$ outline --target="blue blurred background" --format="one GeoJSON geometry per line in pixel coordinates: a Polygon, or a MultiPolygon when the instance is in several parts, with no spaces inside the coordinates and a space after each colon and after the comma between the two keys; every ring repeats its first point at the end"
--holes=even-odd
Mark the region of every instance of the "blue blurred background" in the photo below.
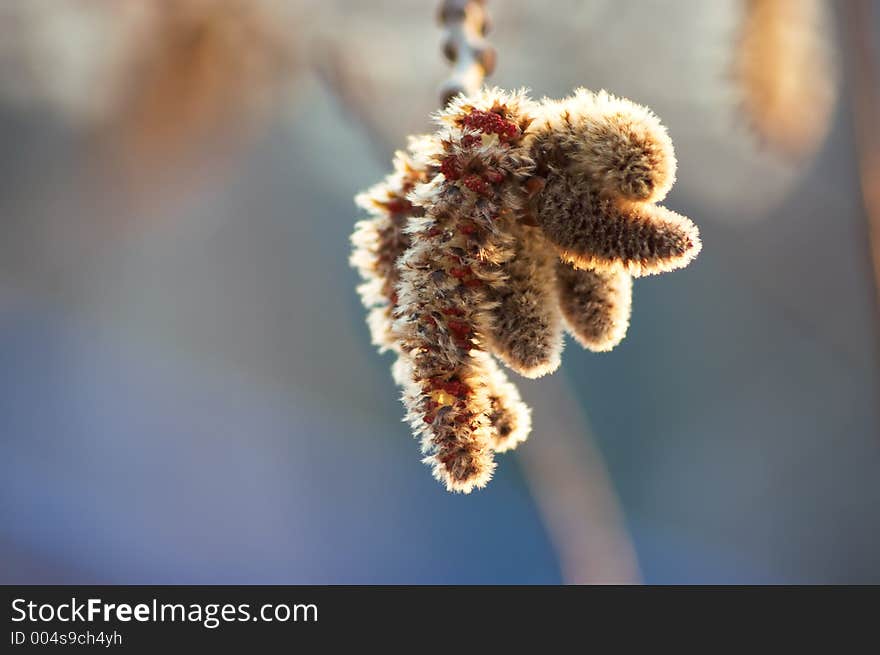
{"type": "Polygon", "coordinates": [[[797,99],[786,119],[806,124],[796,156],[779,152],[771,129],[748,117],[748,91],[735,73],[750,2],[631,2],[489,3],[500,64],[492,82],[559,97],[579,85],[610,90],[653,107],[669,127],[680,162],[679,181],[665,203],[700,225],[705,250],[688,269],[636,282],[631,332],[615,351],[597,356],[569,343],[561,372],[539,381],[516,380],[535,412],[532,437],[516,454],[502,456],[492,484],[468,496],[448,495],[420,462],[384,358],[372,349],[348,260],[354,193],[379,180],[408,133],[426,130],[444,72],[434,3],[190,0],[146,10],[127,0],[12,0],[0,10],[0,424],[0,583],[880,583],[880,449],[876,286],[870,248],[871,189],[880,189],[877,147],[858,127],[878,90],[877,61],[857,52],[859,42],[877,51],[880,14],[871,2],[861,20],[812,2],[782,3],[785,12],[815,12],[785,24],[804,29],[801,55],[762,51],[779,87],[807,76],[827,111],[797,99]]]}

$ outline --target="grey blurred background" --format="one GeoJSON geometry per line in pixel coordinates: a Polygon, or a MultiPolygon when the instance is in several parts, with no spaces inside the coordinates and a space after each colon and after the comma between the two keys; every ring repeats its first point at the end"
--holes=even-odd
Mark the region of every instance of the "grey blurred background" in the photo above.
{"type": "Polygon", "coordinates": [[[880,583],[880,451],[876,288],[871,258],[869,184],[870,141],[858,129],[859,106],[877,92],[876,62],[854,52],[866,40],[877,52],[880,12],[868,1],[868,20],[852,21],[851,8],[807,2],[781,5],[788,31],[778,48],[803,48],[801,55],[762,50],[775,84],[812,80],[784,115],[809,126],[795,156],[781,149],[750,107],[737,64],[752,3],[729,0],[674,2],[489,2],[499,63],[491,82],[558,97],[581,85],[606,89],[653,107],[670,129],[680,163],[678,184],[664,203],[699,224],[705,249],[685,271],[636,281],[631,328],[621,347],[600,356],[568,344],[562,369],[549,379],[517,382],[534,411],[534,433],[517,454],[501,456],[494,482],[470,496],[451,496],[432,480],[406,427],[388,366],[371,346],[348,260],[356,192],[380,179],[408,133],[426,130],[445,71],[433,2],[333,2],[190,0],[145,11],[128,2],[11,0],[0,8],[0,368],[0,583],[880,583]]]}

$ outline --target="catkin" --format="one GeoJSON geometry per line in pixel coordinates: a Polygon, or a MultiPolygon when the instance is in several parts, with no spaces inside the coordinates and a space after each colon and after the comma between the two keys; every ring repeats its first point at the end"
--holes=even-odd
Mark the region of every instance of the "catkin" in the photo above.
{"type": "Polygon", "coordinates": [[[555,371],[560,364],[562,348],[562,319],[559,306],[554,300],[556,281],[555,269],[557,256],[550,248],[539,228],[519,224],[512,227],[512,235],[515,240],[513,257],[503,265],[506,282],[494,291],[492,298],[496,304],[492,310],[492,323],[489,342],[492,352],[510,368],[528,378],[536,378],[555,371]]]}
{"type": "Polygon", "coordinates": [[[365,281],[358,289],[371,312],[369,320],[375,344],[399,354],[392,370],[395,381],[402,386],[407,418],[435,475],[449,490],[467,493],[486,484],[495,470],[494,453],[511,449],[526,438],[531,428],[531,413],[492,356],[526,377],[538,377],[559,367],[563,326],[585,347],[595,351],[610,350],[624,337],[629,320],[632,276],[658,273],[686,265],[701,249],[697,228],[686,218],[656,204],[673,185],[676,167],[672,144],[664,128],[649,110],[611,95],[580,90],[567,100],[532,102],[525,94],[486,89],[472,96],[458,96],[436,118],[440,128],[434,134],[411,141],[409,153],[397,153],[393,175],[357,199],[373,218],[356,224],[352,261],[365,281]]]}
{"type": "Polygon", "coordinates": [[[627,330],[631,311],[632,289],[632,278],[627,272],[586,269],[576,269],[567,263],[559,261],[556,268],[558,301],[569,333],[584,347],[596,353],[611,350],[623,339],[627,330]]]}

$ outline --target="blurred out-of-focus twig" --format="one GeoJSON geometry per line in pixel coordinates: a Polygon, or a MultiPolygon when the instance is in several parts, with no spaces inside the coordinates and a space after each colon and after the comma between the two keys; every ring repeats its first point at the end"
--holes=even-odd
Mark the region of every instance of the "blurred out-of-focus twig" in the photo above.
{"type": "Polygon", "coordinates": [[[872,26],[875,20],[872,14],[872,3],[867,0],[852,0],[842,5],[849,76],[849,84],[860,182],[870,241],[871,254],[875,276],[875,289],[878,295],[878,308],[880,308],[880,133],[877,129],[877,123],[880,116],[880,73],[872,26]]]}
{"type": "Polygon", "coordinates": [[[836,96],[836,70],[833,60],[827,11],[823,0],[744,0],[740,28],[734,48],[734,82],[741,100],[740,107],[750,127],[761,143],[788,160],[801,161],[814,152],[822,142],[828,130],[836,96]]]}

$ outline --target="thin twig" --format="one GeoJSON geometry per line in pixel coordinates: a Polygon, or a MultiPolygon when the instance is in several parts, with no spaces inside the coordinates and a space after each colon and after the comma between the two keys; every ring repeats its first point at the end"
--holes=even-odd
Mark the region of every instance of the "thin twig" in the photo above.
{"type": "Polygon", "coordinates": [[[452,98],[461,93],[471,94],[478,90],[486,77],[493,72],[496,58],[495,51],[485,38],[488,28],[488,19],[484,0],[443,0],[439,14],[439,20],[445,31],[443,52],[448,61],[453,64],[451,73],[441,88],[441,103],[444,107],[452,98]]]}

